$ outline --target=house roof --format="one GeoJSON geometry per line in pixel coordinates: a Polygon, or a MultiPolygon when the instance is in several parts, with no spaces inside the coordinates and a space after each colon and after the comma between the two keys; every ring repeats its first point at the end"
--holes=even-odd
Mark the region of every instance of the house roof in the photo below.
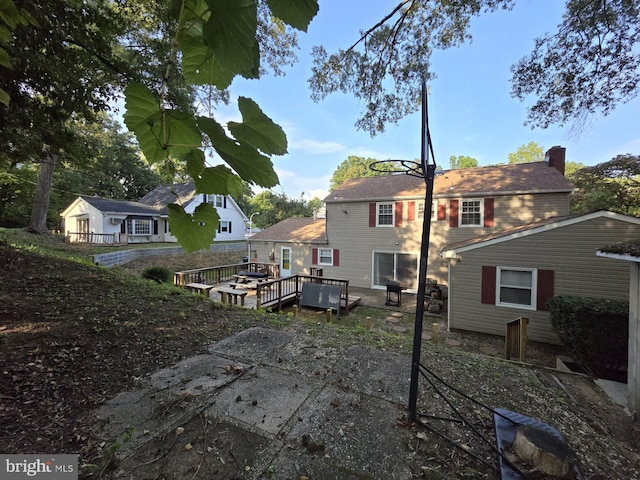
{"type": "Polygon", "coordinates": [[[294,243],[298,242],[313,243],[327,243],[325,224],[325,219],[303,218],[288,218],[251,236],[249,240],[288,242],[294,243]]]}
{"type": "Polygon", "coordinates": [[[169,185],[161,185],[155,188],[140,199],[139,202],[148,205],[158,207],[166,207],[166,205],[173,203],[184,205],[190,202],[196,195],[196,190],[193,182],[169,185]]]}
{"type": "MultiPolygon", "coordinates": [[[[555,168],[544,162],[527,163],[449,170],[440,175],[436,175],[434,182],[434,197],[441,197],[501,195],[524,193],[572,192],[575,187],[555,168]]],[[[326,203],[357,201],[384,200],[413,197],[425,198],[425,181],[421,178],[403,174],[348,179],[325,198],[326,203]]]]}
{"type": "Polygon", "coordinates": [[[585,213],[556,217],[552,217],[528,224],[473,238],[444,246],[441,250],[441,256],[445,258],[451,258],[466,251],[472,250],[522,237],[527,236],[589,220],[596,218],[605,217],[611,218],[632,223],[640,224],[640,219],[604,210],[585,213]]]}
{"type": "Polygon", "coordinates": [[[108,199],[98,197],[82,196],[81,199],[82,199],[100,211],[107,213],[135,214],[156,215],[161,214],[162,208],[152,206],[137,202],[108,199]]]}

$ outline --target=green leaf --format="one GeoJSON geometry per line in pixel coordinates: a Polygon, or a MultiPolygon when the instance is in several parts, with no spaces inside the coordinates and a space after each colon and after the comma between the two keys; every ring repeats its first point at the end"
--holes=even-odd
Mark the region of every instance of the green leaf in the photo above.
{"type": "Polygon", "coordinates": [[[10,102],[10,98],[9,94],[5,90],[0,88],[0,103],[6,105],[4,106],[8,106],[10,102]]]}
{"type": "Polygon", "coordinates": [[[252,99],[244,97],[240,97],[238,101],[240,111],[243,117],[243,123],[229,122],[228,127],[230,131],[236,139],[244,141],[256,147],[263,152],[267,154],[282,155],[287,153],[287,140],[286,135],[282,128],[265,115],[257,104],[252,99]]]}
{"type": "Polygon", "coordinates": [[[204,155],[202,151],[195,149],[185,157],[187,168],[187,173],[192,177],[197,191],[201,193],[207,193],[236,196],[240,195],[243,190],[243,186],[242,179],[235,174],[227,167],[223,165],[219,165],[212,167],[206,167],[204,160],[204,155]]]}
{"type": "Polygon", "coordinates": [[[187,82],[197,85],[214,85],[220,90],[224,90],[230,86],[234,76],[232,73],[222,68],[215,60],[213,50],[203,43],[201,36],[185,35],[180,44],[183,53],[182,58],[182,66],[185,79],[187,82]]]}
{"type": "Polygon", "coordinates": [[[125,100],[126,112],[124,116],[125,123],[129,129],[135,133],[140,147],[149,163],[154,163],[170,156],[179,157],[202,144],[202,135],[192,114],[175,110],[162,111],[157,99],[145,86],[139,83],[131,83],[125,90],[125,100]]]}
{"type": "Polygon", "coordinates": [[[257,2],[253,0],[219,0],[215,1],[208,1],[210,9],[210,16],[203,26],[203,34],[206,43],[213,51],[217,63],[232,74],[242,74],[253,78],[258,76],[259,64],[259,48],[256,35],[257,29],[257,2]]]}
{"type": "Polygon", "coordinates": [[[187,253],[209,248],[214,239],[219,222],[219,216],[215,208],[206,202],[197,207],[192,215],[186,213],[181,206],[174,204],[168,205],[169,215],[169,220],[172,233],[187,253]]]}
{"type": "Polygon", "coordinates": [[[0,47],[0,66],[3,66],[10,69],[11,67],[11,60],[9,55],[6,50],[0,47]]]}
{"type": "Polygon", "coordinates": [[[319,10],[318,0],[267,0],[267,3],[273,15],[296,29],[306,32],[309,24],[319,10]]]}
{"type": "Polygon", "coordinates": [[[215,150],[231,167],[242,179],[266,188],[272,187],[278,184],[279,180],[273,168],[273,164],[269,158],[259,153],[255,147],[245,142],[239,140],[237,141],[227,136],[224,130],[215,120],[205,117],[199,117],[198,123],[200,127],[209,137],[215,150]]]}

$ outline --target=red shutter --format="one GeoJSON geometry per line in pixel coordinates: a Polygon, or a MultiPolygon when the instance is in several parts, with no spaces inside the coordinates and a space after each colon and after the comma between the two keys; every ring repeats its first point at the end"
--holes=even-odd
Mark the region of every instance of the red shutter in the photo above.
{"type": "Polygon", "coordinates": [[[369,206],[369,227],[375,227],[376,225],[376,217],[377,213],[376,208],[376,203],[370,203],[369,206]]]}
{"type": "Polygon", "coordinates": [[[459,201],[457,200],[450,200],[449,219],[449,226],[453,228],[459,227],[458,226],[458,215],[459,201]]]}
{"type": "Polygon", "coordinates": [[[494,227],[494,198],[484,198],[484,227],[489,228],[494,227]]]}
{"type": "Polygon", "coordinates": [[[333,249],[333,266],[339,266],[339,250],[337,249],[333,249]]]}
{"type": "Polygon", "coordinates": [[[481,293],[481,303],[486,304],[495,304],[496,294],[496,266],[482,266],[481,293]]]}
{"type": "Polygon", "coordinates": [[[554,270],[538,270],[537,275],[537,289],[536,310],[547,310],[546,304],[549,299],[554,296],[554,270]]]}
{"type": "Polygon", "coordinates": [[[401,202],[396,202],[395,205],[395,227],[402,227],[403,217],[402,219],[403,207],[403,203],[401,202]]]}
{"type": "Polygon", "coordinates": [[[437,220],[442,221],[442,220],[446,220],[446,204],[442,203],[437,203],[437,220]]]}
{"type": "Polygon", "coordinates": [[[318,249],[316,248],[312,248],[312,263],[313,265],[317,265],[318,263],[318,249]]]}
{"type": "Polygon", "coordinates": [[[408,208],[407,221],[410,222],[415,220],[415,202],[408,202],[407,205],[408,208]]]}

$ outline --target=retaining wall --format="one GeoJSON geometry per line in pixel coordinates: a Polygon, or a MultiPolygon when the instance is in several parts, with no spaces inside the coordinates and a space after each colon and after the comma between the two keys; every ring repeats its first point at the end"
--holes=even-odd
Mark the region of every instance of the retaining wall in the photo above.
{"type": "MultiPolygon", "coordinates": [[[[91,255],[91,260],[94,264],[106,267],[110,267],[124,264],[133,260],[140,258],[158,256],[173,256],[182,255],[185,253],[182,247],[177,246],[173,247],[146,248],[123,250],[115,251],[101,254],[91,255]]],[[[247,251],[247,244],[243,242],[235,242],[233,243],[215,243],[210,246],[210,251],[215,252],[228,252],[247,251]]]]}

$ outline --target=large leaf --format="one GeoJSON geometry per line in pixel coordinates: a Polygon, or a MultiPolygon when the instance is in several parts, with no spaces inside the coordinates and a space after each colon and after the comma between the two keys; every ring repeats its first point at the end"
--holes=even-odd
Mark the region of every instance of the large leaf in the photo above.
{"type": "Polygon", "coordinates": [[[125,100],[126,112],[124,116],[125,123],[129,129],[135,133],[139,145],[148,161],[154,163],[170,156],[178,157],[189,152],[192,148],[200,146],[202,142],[202,137],[194,117],[189,113],[172,110],[161,111],[158,101],[150,91],[143,85],[139,83],[131,83],[125,90],[125,100]]]}
{"type": "Polygon", "coordinates": [[[207,193],[236,196],[241,194],[243,190],[243,185],[242,180],[227,167],[223,165],[219,165],[212,167],[206,166],[203,152],[199,150],[195,150],[186,156],[187,172],[193,179],[197,191],[201,193],[207,193]]]}
{"type": "Polygon", "coordinates": [[[243,123],[231,122],[228,123],[228,128],[236,139],[244,141],[256,147],[263,152],[267,154],[280,155],[287,153],[287,140],[286,135],[282,128],[265,115],[260,108],[252,99],[244,97],[240,97],[238,102],[240,111],[242,113],[243,123]]]}
{"type": "Polygon", "coordinates": [[[3,105],[8,106],[10,102],[10,98],[9,94],[5,90],[0,88],[0,103],[5,104],[3,105]]]}
{"type": "Polygon", "coordinates": [[[242,74],[246,76],[257,76],[259,68],[259,49],[256,36],[257,26],[257,2],[253,0],[208,0],[210,15],[203,28],[203,34],[206,44],[212,49],[217,62],[232,74],[242,74]]]}
{"type": "Polygon", "coordinates": [[[319,8],[317,0],[267,0],[267,3],[273,15],[293,27],[306,32],[309,24],[313,18],[318,13],[319,8]]]}
{"type": "Polygon", "coordinates": [[[11,59],[9,55],[6,50],[0,47],[0,65],[10,69],[12,65],[11,63],[11,59]]]}
{"type": "Polygon", "coordinates": [[[219,222],[219,216],[215,208],[206,202],[197,207],[192,215],[186,213],[181,206],[174,204],[168,205],[169,215],[169,222],[171,226],[171,232],[176,238],[186,252],[188,253],[209,248],[215,236],[219,222]]]}
{"type": "Polygon", "coordinates": [[[259,153],[255,147],[243,141],[237,141],[227,136],[224,130],[215,120],[205,117],[199,117],[198,123],[201,129],[210,137],[212,144],[216,151],[231,167],[244,180],[266,188],[272,187],[278,184],[279,180],[273,168],[273,164],[269,158],[259,153]]]}
{"type": "Polygon", "coordinates": [[[185,35],[180,44],[183,53],[182,58],[182,65],[184,77],[187,82],[198,85],[215,85],[219,90],[223,90],[229,87],[233,79],[234,75],[227,70],[222,68],[215,60],[214,51],[204,43],[201,36],[185,35]]]}

